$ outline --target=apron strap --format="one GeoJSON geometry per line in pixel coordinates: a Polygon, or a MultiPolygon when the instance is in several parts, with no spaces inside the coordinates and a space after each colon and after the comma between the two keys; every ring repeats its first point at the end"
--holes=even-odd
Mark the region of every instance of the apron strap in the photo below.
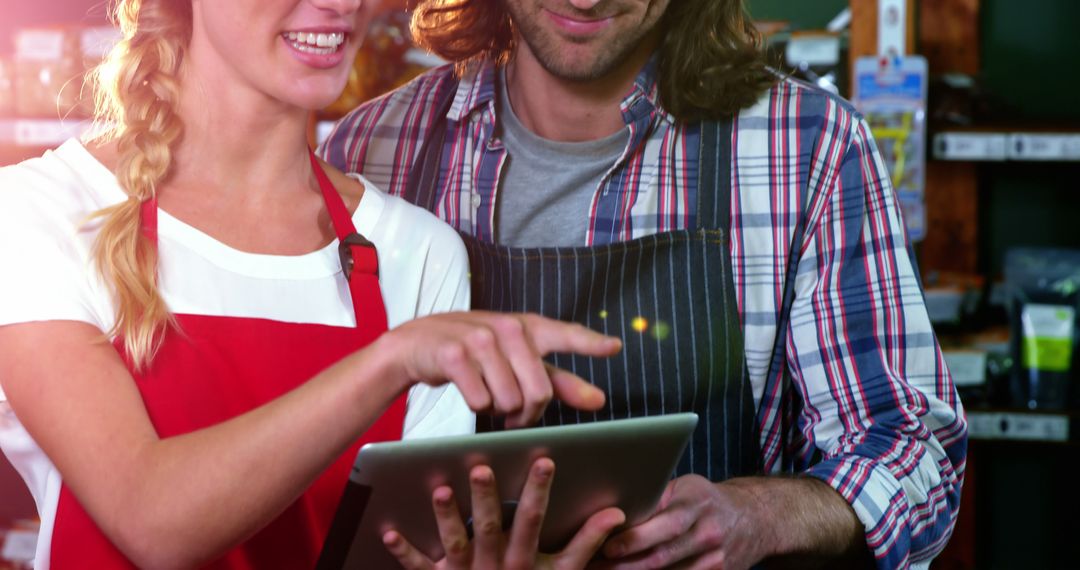
{"type": "Polygon", "coordinates": [[[349,283],[357,326],[362,322],[362,315],[374,326],[378,326],[384,331],[387,327],[387,318],[379,284],[379,267],[377,250],[372,242],[357,232],[344,202],[323,170],[314,153],[309,150],[309,158],[339,241],[339,254],[342,270],[349,283]],[[365,302],[362,310],[362,301],[378,300],[378,302],[365,302]]]}
{"type": "MultiPolygon", "coordinates": [[[[375,245],[356,231],[347,208],[313,153],[309,151],[311,163],[331,219],[335,233],[339,240],[339,254],[344,274],[348,280],[357,324],[361,323],[361,314],[374,325],[386,329],[387,319],[378,279],[378,257],[375,245]],[[378,301],[361,303],[362,299],[378,301]]],[[[140,206],[141,227],[144,237],[156,246],[158,239],[158,214],[157,201],[155,197],[142,202],[140,206]]]]}
{"type": "Polygon", "coordinates": [[[729,238],[731,227],[731,201],[732,197],[731,172],[731,157],[732,121],[730,118],[720,121],[706,121],[699,123],[699,178],[697,186],[697,209],[695,217],[698,230],[710,228],[723,230],[725,238],[729,238]]]}

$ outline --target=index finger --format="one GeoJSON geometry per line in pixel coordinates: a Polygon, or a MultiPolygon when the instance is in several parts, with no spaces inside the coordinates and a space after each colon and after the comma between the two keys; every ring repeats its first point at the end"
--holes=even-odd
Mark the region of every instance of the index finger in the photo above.
{"type": "Polygon", "coordinates": [[[589,356],[602,357],[614,355],[622,348],[622,341],[618,338],[606,335],[590,329],[580,324],[560,321],[533,314],[527,314],[522,317],[538,352],[543,355],[555,352],[573,353],[589,356]]]}

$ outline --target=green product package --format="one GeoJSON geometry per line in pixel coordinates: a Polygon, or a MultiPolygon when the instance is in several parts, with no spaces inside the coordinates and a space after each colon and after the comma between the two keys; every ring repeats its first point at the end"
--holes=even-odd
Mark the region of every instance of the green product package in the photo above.
{"type": "Polygon", "coordinates": [[[1068,372],[1071,367],[1076,313],[1073,307],[1058,305],[1027,304],[1021,311],[1022,331],[1022,362],[1024,367],[1052,372],[1068,372]]]}
{"type": "Polygon", "coordinates": [[[1080,250],[1017,248],[1007,252],[1005,270],[1009,304],[1011,357],[1020,365],[1015,367],[1010,382],[1012,404],[1024,408],[1061,410],[1080,403],[1078,386],[1080,341],[1080,250]]]}

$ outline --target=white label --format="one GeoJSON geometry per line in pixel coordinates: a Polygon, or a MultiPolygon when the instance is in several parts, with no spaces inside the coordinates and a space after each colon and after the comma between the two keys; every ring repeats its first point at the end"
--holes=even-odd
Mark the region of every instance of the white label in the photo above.
{"type": "Polygon", "coordinates": [[[959,387],[966,386],[977,386],[985,384],[986,377],[985,375],[987,359],[987,353],[982,351],[944,351],[943,354],[955,385],[959,387]]]}
{"type": "Polygon", "coordinates": [[[959,133],[942,133],[935,136],[934,153],[936,158],[946,160],[1006,160],[1008,142],[1005,134],[959,133]]]}
{"type": "Polygon", "coordinates": [[[1075,321],[1075,312],[1074,307],[1063,305],[1026,304],[1022,310],[1021,319],[1024,337],[1036,337],[1057,340],[1071,340],[1075,321]]]}
{"type": "Polygon", "coordinates": [[[14,141],[16,145],[33,146],[53,146],[58,145],[70,138],[80,136],[86,129],[87,123],[80,121],[39,120],[20,119],[15,121],[14,128],[14,141]]]}
{"type": "Polygon", "coordinates": [[[795,36],[790,39],[786,48],[786,59],[788,64],[796,67],[804,63],[811,66],[831,66],[837,64],[840,58],[840,40],[838,36],[824,35],[811,35],[809,36],[795,36]]]}
{"type": "Polygon", "coordinates": [[[3,543],[3,548],[0,552],[0,560],[4,560],[24,562],[28,562],[34,559],[35,555],[38,533],[34,531],[24,530],[12,530],[7,533],[3,543]]]}
{"type": "Polygon", "coordinates": [[[122,37],[121,32],[116,27],[98,27],[88,28],[82,31],[80,38],[80,46],[83,57],[91,59],[102,59],[108,52],[122,37]]]}
{"type": "Polygon", "coordinates": [[[1064,160],[1069,156],[1068,147],[1070,139],[1064,135],[1044,134],[1015,134],[1010,137],[1009,149],[1011,158],[1017,160],[1064,160]]]}
{"type": "Polygon", "coordinates": [[[440,66],[446,64],[446,60],[432,53],[419,48],[414,47],[407,50],[403,58],[405,62],[427,68],[431,68],[440,66]]]}
{"type": "Polygon", "coordinates": [[[1064,442],[1069,440],[1069,416],[1058,415],[974,412],[970,410],[967,414],[969,436],[975,439],[994,440],[999,439],[1033,441],[1043,441],[1064,442]]]}
{"type": "Polygon", "coordinates": [[[905,0],[878,0],[878,13],[879,17],[878,36],[879,41],[878,54],[884,56],[895,57],[905,55],[906,24],[907,20],[905,0]]]}
{"type": "Polygon", "coordinates": [[[1068,160],[1080,161],[1080,135],[1069,135],[1064,145],[1066,154],[1065,159],[1068,160]]]}
{"type": "Polygon", "coordinates": [[[57,30],[31,30],[18,33],[16,40],[16,59],[27,61],[59,61],[63,58],[64,32],[57,30]]]}

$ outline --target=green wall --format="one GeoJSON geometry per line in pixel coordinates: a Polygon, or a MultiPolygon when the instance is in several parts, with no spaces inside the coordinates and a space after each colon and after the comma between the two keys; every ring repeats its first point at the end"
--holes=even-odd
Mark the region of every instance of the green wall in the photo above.
{"type": "Polygon", "coordinates": [[[1080,105],[1076,94],[1080,91],[1080,76],[1076,71],[1080,50],[1080,34],[1076,28],[1080,23],[1080,3],[1076,0],[1038,0],[1034,3],[1011,0],[982,0],[982,68],[986,87],[1005,103],[1018,109],[1020,119],[1041,119],[1055,121],[1062,119],[1080,120],[1080,105]]]}
{"type": "Polygon", "coordinates": [[[849,5],[849,0],[747,0],[747,5],[751,14],[755,19],[764,20],[783,20],[790,21],[795,29],[821,29],[838,14],[849,5]]]}

